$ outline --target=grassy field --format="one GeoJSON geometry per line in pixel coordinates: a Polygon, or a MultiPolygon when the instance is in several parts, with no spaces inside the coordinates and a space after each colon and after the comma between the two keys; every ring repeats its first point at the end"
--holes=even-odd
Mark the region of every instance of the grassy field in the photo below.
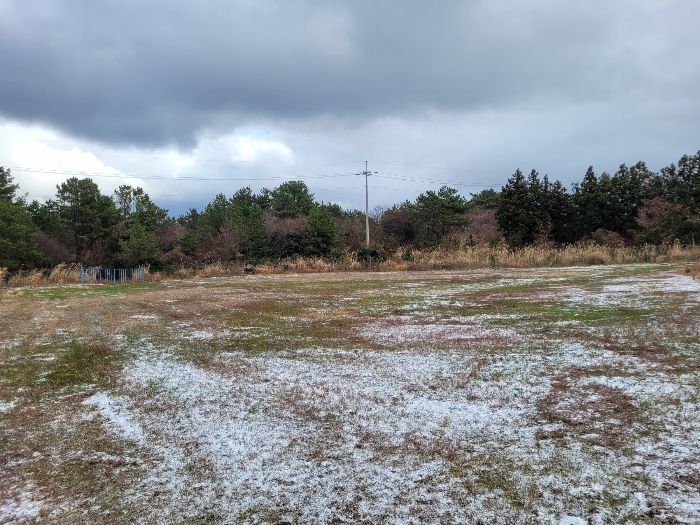
{"type": "Polygon", "coordinates": [[[700,523],[700,282],[665,265],[621,265],[580,268],[501,269],[403,273],[357,273],[241,276],[114,286],[80,285],[11,289],[0,292],[0,523],[509,523],[700,523]]]}

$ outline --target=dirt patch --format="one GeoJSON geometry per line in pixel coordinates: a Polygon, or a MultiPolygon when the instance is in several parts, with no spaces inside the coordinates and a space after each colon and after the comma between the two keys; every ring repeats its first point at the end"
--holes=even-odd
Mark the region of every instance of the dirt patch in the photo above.
{"type": "Polygon", "coordinates": [[[621,389],[592,382],[583,383],[576,378],[595,374],[595,369],[584,368],[577,370],[573,370],[571,374],[552,381],[550,393],[538,402],[538,413],[548,424],[553,424],[554,428],[542,428],[537,430],[536,436],[537,440],[577,441],[593,445],[616,449],[628,447],[641,435],[648,433],[649,420],[635,405],[634,400],[621,389]]]}

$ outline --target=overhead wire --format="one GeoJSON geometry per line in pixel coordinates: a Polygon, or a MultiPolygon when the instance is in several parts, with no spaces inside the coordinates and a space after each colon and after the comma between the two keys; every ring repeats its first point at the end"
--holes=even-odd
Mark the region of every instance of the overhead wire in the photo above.
{"type": "MultiPolygon", "coordinates": [[[[281,181],[300,180],[299,178],[284,176],[250,177],[215,177],[144,175],[121,173],[115,173],[95,172],[15,166],[7,168],[17,172],[44,174],[126,179],[151,180],[165,180],[174,182],[211,181],[245,182],[256,181],[281,181]]],[[[453,180],[443,180],[419,176],[401,175],[385,172],[373,172],[373,176],[388,180],[429,184],[438,184],[468,187],[477,187],[490,188],[502,186],[501,184],[471,183],[453,180]]],[[[496,171],[449,168],[380,162],[372,161],[373,164],[428,169],[483,173],[506,173],[496,171]]],[[[194,160],[186,157],[155,157],[104,155],[94,155],[98,157],[173,160],[194,160]]],[[[306,175],[301,179],[324,179],[354,176],[358,173],[334,173],[330,174],[306,175]]],[[[157,194],[150,194],[153,197],[215,196],[219,193],[157,194]]],[[[337,188],[312,188],[316,191],[332,191],[354,189],[361,189],[361,186],[348,186],[337,188]]],[[[397,188],[374,186],[373,189],[378,190],[414,192],[418,190],[407,188],[397,188]]],[[[260,161],[233,161],[229,159],[196,159],[209,162],[217,161],[254,163],[260,161]]],[[[37,198],[53,198],[50,196],[28,195],[26,197],[37,198]]],[[[336,161],[338,162],[363,162],[364,161],[336,161]]],[[[13,150],[0,149],[0,151],[15,151],[13,150]]]]}
{"type": "MultiPolygon", "coordinates": [[[[128,178],[144,180],[194,181],[254,181],[277,180],[299,180],[299,179],[281,176],[253,177],[219,177],[175,176],[146,176],[134,174],[127,174],[47,169],[16,166],[7,169],[21,172],[63,175],[76,175],[107,178],[128,178]]],[[[401,176],[390,173],[375,172],[373,176],[392,180],[433,184],[447,184],[470,187],[494,187],[501,186],[501,184],[471,183],[453,180],[447,180],[433,179],[426,177],[401,176]]],[[[355,176],[355,173],[332,173],[334,174],[304,175],[303,179],[317,179],[355,176]]]]}
{"type": "MultiPolygon", "coordinates": [[[[144,180],[160,180],[183,181],[240,181],[263,180],[289,180],[289,177],[207,177],[185,176],[180,177],[168,176],[145,176],[133,174],[127,174],[96,172],[89,172],[65,170],[55,170],[36,168],[14,167],[8,167],[10,170],[23,172],[66,175],[77,175],[108,178],[132,178],[144,180]]],[[[331,178],[355,175],[351,173],[341,174],[307,175],[304,178],[331,178]]]]}

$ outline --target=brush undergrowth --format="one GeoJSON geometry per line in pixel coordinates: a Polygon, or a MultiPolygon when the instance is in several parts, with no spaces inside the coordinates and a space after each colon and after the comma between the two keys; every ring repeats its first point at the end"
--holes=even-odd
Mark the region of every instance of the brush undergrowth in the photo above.
{"type": "MultiPolygon", "coordinates": [[[[625,247],[601,245],[572,245],[559,248],[527,247],[514,251],[504,246],[475,246],[457,250],[444,249],[417,251],[399,250],[381,260],[359,260],[357,254],[350,253],[339,259],[307,258],[300,257],[288,259],[275,264],[269,263],[255,266],[254,273],[259,274],[292,273],[321,273],[342,271],[405,271],[450,270],[490,268],[531,268],[646,263],[676,263],[700,259],[700,248],[695,246],[684,247],[677,243],[661,247],[650,245],[638,247],[625,247]]],[[[167,276],[177,278],[200,278],[239,275],[244,273],[245,264],[215,262],[198,269],[180,268],[164,272],[167,276]]]]}
{"type": "Polygon", "coordinates": [[[679,274],[691,276],[695,279],[700,279],[700,263],[696,263],[691,265],[686,265],[685,267],[678,270],[679,274]]]}
{"type": "MultiPolygon", "coordinates": [[[[626,247],[591,244],[587,245],[571,245],[559,248],[550,248],[530,246],[515,250],[502,246],[481,245],[459,249],[416,250],[412,251],[400,249],[381,260],[361,260],[356,253],[348,253],[343,258],[334,259],[294,257],[274,264],[270,262],[253,266],[238,262],[216,262],[202,266],[182,267],[160,271],[146,271],[146,282],[158,282],[164,277],[180,279],[222,277],[238,275],[249,272],[263,275],[285,273],[318,273],[356,271],[406,271],[453,270],[491,268],[532,268],[647,263],[677,263],[700,259],[700,246],[684,246],[676,243],[668,246],[645,245],[638,247],[626,247]]],[[[43,270],[20,271],[12,276],[6,268],[0,268],[0,284],[5,283],[10,287],[34,287],[59,284],[75,284],[81,282],[81,266],[73,264],[60,264],[51,271],[43,270]]],[[[681,272],[696,278],[700,275],[700,263],[685,267],[681,272]]]]}

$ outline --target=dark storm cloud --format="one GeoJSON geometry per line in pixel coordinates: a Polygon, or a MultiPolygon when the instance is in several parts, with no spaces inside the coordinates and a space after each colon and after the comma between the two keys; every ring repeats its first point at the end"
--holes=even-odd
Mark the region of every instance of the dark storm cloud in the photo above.
{"type": "Polygon", "coordinates": [[[17,2],[0,0],[0,114],[10,119],[52,125],[71,134],[117,144],[161,145],[169,143],[192,144],[199,131],[219,127],[224,129],[262,119],[297,120],[325,116],[359,122],[377,117],[414,115],[424,111],[462,112],[520,105],[582,104],[644,90],[658,97],[690,98],[700,90],[695,30],[699,7],[693,2],[650,3],[632,2],[408,2],[404,1],[366,2],[241,1],[237,2],[103,2],[67,1],[17,2]]]}

